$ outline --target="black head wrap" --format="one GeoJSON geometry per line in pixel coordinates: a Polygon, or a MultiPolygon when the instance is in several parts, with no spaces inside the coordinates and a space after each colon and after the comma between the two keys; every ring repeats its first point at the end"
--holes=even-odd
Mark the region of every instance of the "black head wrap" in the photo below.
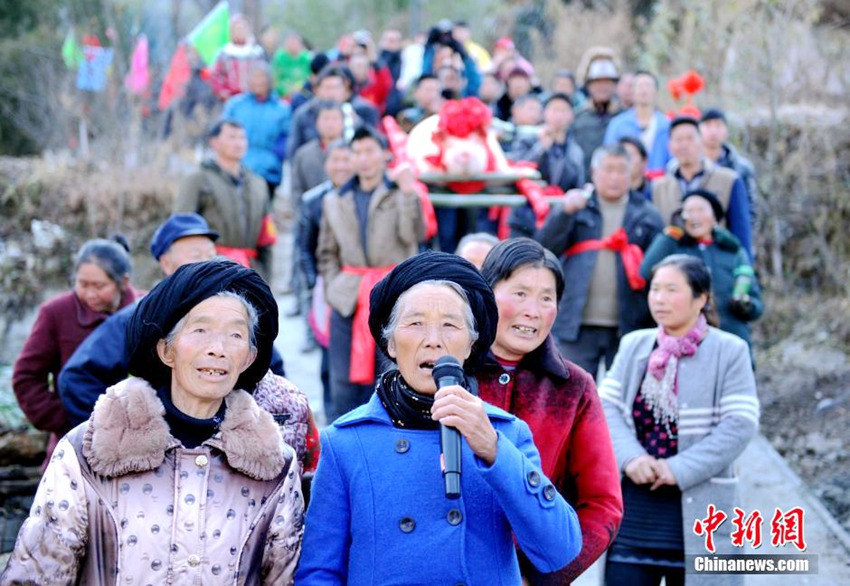
{"type": "Polygon", "coordinates": [[[171,379],[171,368],[162,363],[156,351],[158,341],[165,338],[178,322],[198,304],[220,292],[229,291],[240,294],[254,306],[258,313],[258,325],[255,332],[257,356],[254,362],[238,379],[236,387],[251,392],[269,369],[274,341],[278,333],[278,308],[272,293],[265,281],[253,270],[226,259],[215,259],[210,261],[194,263],[182,266],[143,297],[130,320],[127,332],[127,352],[130,357],[129,369],[131,373],[143,378],[156,388],[169,384],[171,379]]]}
{"type": "Polygon", "coordinates": [[[717,222],[721,222],[725,215],[724,209],[722,204],[715,194],[704,189],[693,189],[685,194],[685,195],[682,199],[682,205],[689,198],[693,196],[698,196],[706,200],[710,204],[714,216],[717,222]]]}
{"type": "Polygon", "coordinates": [[[463,258],[451,254],[430,251],[419,254],[408,259],[398,265],[372,289],[370,297],[369,327],[373,337],[383,352],[387,355],[387,342],[383,339],[382,332],[389,321],[394,306],[398,298],[406,291],[418,283],[433,280],[444,280],[456,283],[465,291],[471,307],[479,337],[472,347],[472,353],[463,366],[474,369],[488,352],[495,338],[498,319],[498,310],[492,290],[475,266],[463,258]]]}

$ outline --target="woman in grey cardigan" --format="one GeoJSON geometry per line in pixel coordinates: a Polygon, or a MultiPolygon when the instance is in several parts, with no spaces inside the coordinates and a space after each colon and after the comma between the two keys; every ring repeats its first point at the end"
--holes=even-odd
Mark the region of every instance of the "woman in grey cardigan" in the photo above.
{"type": "MultiPolygon", "coordinates": [[[[712,314],[710,273],[702,260],[686,255],[670,255],[653,269],[648,305],[659,328],[632,332],[623,338],[611,370],[599,389],[621,473],[625,512],[620,531],[608,553],[606,572],[607,584],[656,585],[665,577],[667,586],[685,583],[685,555],[715,553],[706,550],[706,534],[697,535],[694,523],[707,517],[709,504],[732,518],[734,506],[739,506],[734,463],[758,428],[759,408],[754,377],[746,342],[707,324],[712,314]]],[[[731,540],[732,521],[727,519],[712,535],[716,553],[735,553],[731,540]]],[[[741,575],[687,575],[688,584],[741,584],[741,575]]]]}

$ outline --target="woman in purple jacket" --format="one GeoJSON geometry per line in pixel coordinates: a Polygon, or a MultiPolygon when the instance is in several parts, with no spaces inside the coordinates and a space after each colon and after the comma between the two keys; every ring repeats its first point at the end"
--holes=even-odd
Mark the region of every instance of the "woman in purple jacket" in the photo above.
{"type": "Polygon", "coordinates": [[[49,461],[50,456],[59,438],[71,429],[61,400],[53,385],[60,371],[74,351],[91,332],[111,314],[121,308],[134,302],[141,293],[130,286],[131,263],[126,242],[121,236],[115,236],[113,240],[96,239],[86,242],[76,256],[72,279],[72,290],[52,299],[41,306],[34,325],[14,366],[12,384],[18,403],[29,421],[37,428],[51,433],[45,461],[49,461]]]}

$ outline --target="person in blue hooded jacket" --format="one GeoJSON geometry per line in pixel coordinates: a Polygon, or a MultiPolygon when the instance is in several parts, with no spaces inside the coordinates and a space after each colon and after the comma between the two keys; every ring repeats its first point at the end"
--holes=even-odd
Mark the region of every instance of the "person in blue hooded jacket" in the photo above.
{"type": "Polygon", "coordinates": [[[553,572],[567,565],[581,551],[582,537],[576,513],[542,472],[540,458],[527,425],[516,417],[486,403],[460,385],[436,387],[432,373],[436,361],[447,354],[457,359],[470,374],[494,341],[498,312],[492,291],[470,262],[447,253],[425,252],[403,262],[373,288],[370,300],[369,328],[376,343],[397,364],[377,379],[371,401],[339,418],[322,434],[322,454],[314,483],[296,582],[300,585],[327,584],[521,584],[517,547],[541,572],[553,572]],[[442,474],[439,424],[457,429],[462,437],[460,498],[447,497],[442,474]]]}

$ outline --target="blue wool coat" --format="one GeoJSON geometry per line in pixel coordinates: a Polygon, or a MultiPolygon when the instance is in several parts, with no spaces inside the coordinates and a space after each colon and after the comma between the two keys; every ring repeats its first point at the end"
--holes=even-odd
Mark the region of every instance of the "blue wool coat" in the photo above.
{"type": "Polygon", "coordinates": [[[458,500],[446,499],[440,467],[439,431],[395,428],[375,393],[369,402],[340,418],[322,434],[322,454],[314,480],[296,583],[300,585],[325,584],[378,585],[447,584],[518,585],[521,581],[513,535],[521,549],[542,572],[553,572],[567,565],[580,552],[582,541],[577,514],[542,473],[539,456],[527,424],[494,406],[484,405],[498,436],[498,454],[491,468],[476,458],[463,440],[461,494],[458,500]]]}

